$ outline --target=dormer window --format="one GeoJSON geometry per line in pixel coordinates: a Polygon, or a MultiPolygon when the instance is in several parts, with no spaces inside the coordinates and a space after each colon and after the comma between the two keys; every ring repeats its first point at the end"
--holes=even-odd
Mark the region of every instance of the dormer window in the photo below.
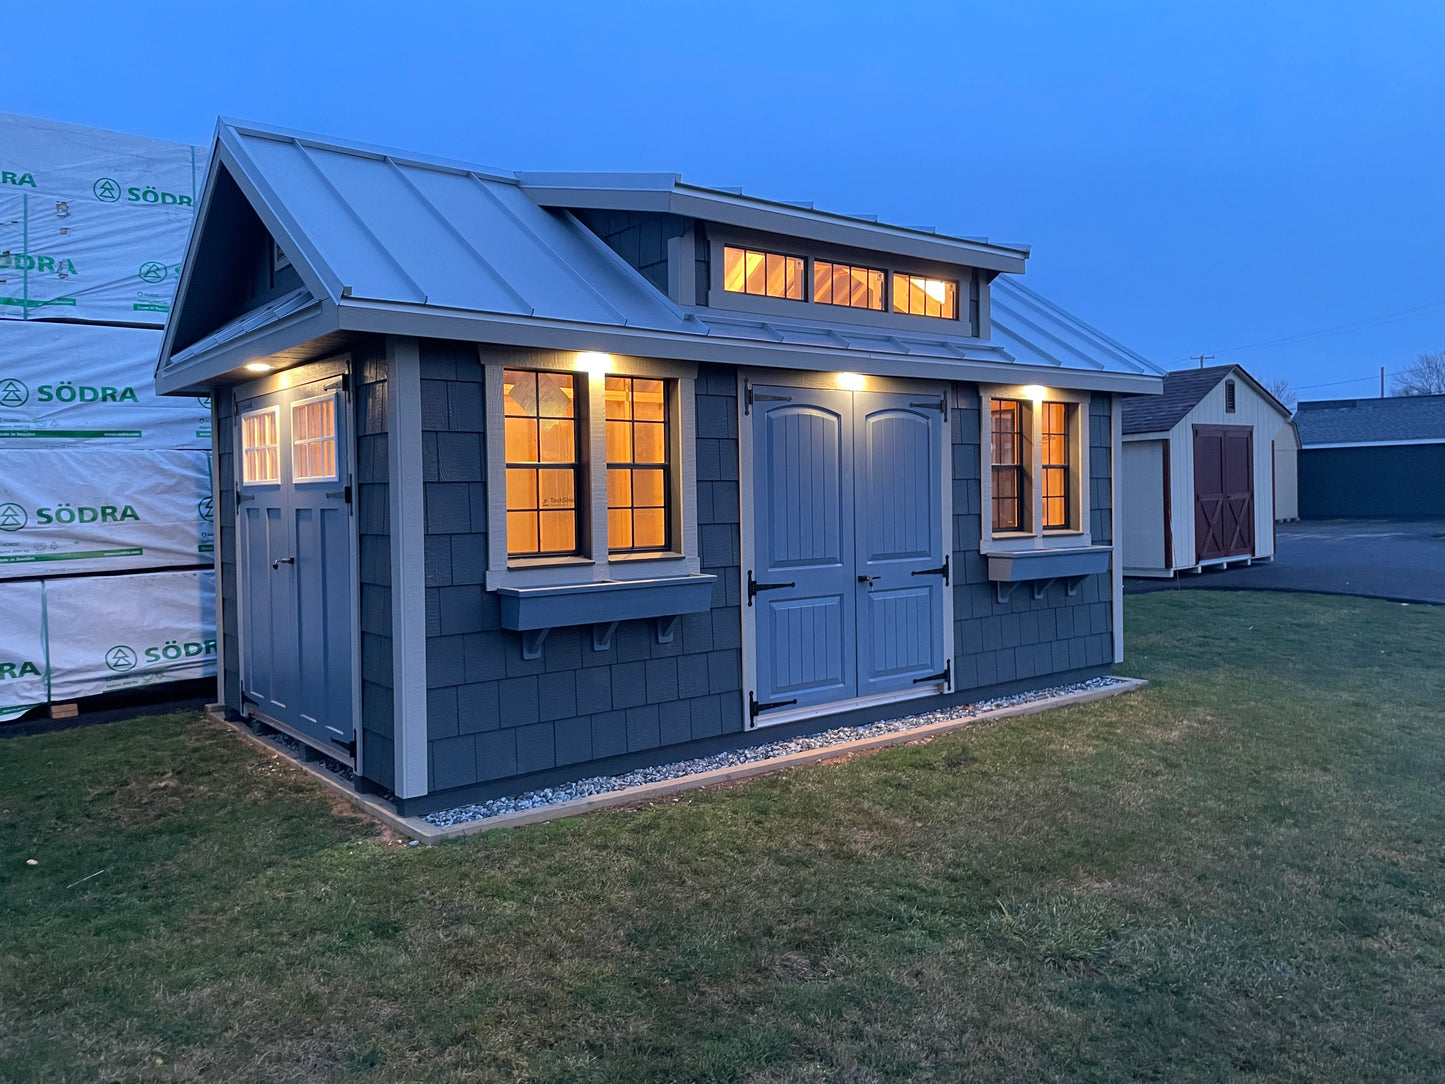
{"type": "Polygon", "coordinates": [[[813,267],[813,300],[818,303],[883,311],[886,272],[882,270],[815,260],[813,267]]]}
{"type": "Polygon", "coordinates": [[[729,246],[724,246],[724,289],[729,292],[801,301],[805,299],[805,260],[801,257],[729,246]]]}
{"type": "Polygon", "coordinates": [[[936,279],[913,275],[895,274],[893,278],[893,309],[895,313],[951,319],[956,319],[958,312],[958,283],[951,280],[936,279]]]}

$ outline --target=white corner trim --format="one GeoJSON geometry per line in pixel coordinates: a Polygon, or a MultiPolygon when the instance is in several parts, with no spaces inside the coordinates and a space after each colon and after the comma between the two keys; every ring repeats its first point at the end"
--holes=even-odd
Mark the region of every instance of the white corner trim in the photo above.
{"type": "Polygon", "coordinates": [[[1123,548],[1120,533],[1122,521],[1120,510],[1122,487],[1120,483],[1122,466],[1122,398],[1114,394],[1111,398],[1111,446],[1110,469],[1111,542],[1113,549],[1111,556],[1112,576],[1112,597],[1113,661],[1117,664],[1124,661],[1123,553],[1123,548]]]}
{"type": "Polygon", "coordinates": [[[417,797],[428,793],[425,578],[425,536],[419,345],[416,339],[391,336],[387,340],[387,408],[392,610],[395,768],[393,790],[401,798],[417,797]]]}

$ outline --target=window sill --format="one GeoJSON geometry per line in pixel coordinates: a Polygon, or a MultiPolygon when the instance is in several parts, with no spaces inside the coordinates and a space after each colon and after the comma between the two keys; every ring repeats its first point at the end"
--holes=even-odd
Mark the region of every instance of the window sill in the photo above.
{"type": "Polygon", "coordinates": [[[584,556],[568,556],[562,557],[509,558],[507,565],[508,570],[562,567],[571,567],[590,566],[594,563],[592,559],[584,556]]]}

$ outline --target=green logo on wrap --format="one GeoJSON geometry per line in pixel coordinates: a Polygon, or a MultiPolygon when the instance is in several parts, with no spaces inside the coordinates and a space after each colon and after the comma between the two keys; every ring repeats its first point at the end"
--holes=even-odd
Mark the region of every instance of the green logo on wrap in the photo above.
{"type": "Polygon", "coordinates": [[[27,172],[19,174],[9,171],[0,172],[0,184],[19,186],[37,187],[33,174],[27,172]]]}
{"type": "Polygon", "coordinates": [[[102,177],[93,184],[93,193],[96,198],[104,202],[118,202],[121,197],[121,185],[112,178],[102,177]]]}
{"type": "Polygon", "coordinates": [[[15,408],[22,406],[29,400],[29,388],[22,382],[12,378],[0,380],[0,407],[15,408]]]}
{"type": "Polygon", "coordinates": [[[15,253],[9,250],[0,252],[0,270],[11,269],[29,271],[56,273],[64,277],[78,274],[72,260],[68,258],[24,253],[15,253]]]}
{"type": "Polygon", "coordinates": [[[41,676],[41,670],[32,662],[23,660],[19,662],[0,661],[0,681],[13,680],[29,676],[37,677],[41,676]]]}
{"type": "Polygon", "coordinates": [[[169,273],[168,266],[157,261],[148,261],[142,264],[138,272],[138,276],[147,283],[156,284],[164,281],[169,273]]]}
{"type": "Polygon", "coordinates": [[[104,656],[106,666],[114,672],[125,672],[134,668],[138,661],[136,653],[133,649],[126,645],[116,645],[109,649],[104,656]]]}
{"type": "Polygon", "coordinates": [[[213,499],[210,497],[205,497],[198,504],[198,513],[201,519],[208,522],[212,521],[213,515],[213,499]]]}
{"type": "Polygon", "coordinates": [[[12,502],[0,504],[0,530],[11,532],[23,529],[28,524],[28,515],[25,509],[19,505],[12,502]]]}

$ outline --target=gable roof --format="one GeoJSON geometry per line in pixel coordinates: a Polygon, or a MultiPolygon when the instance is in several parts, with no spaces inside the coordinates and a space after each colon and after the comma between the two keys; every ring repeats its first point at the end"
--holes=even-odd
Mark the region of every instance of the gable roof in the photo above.
{"type": "Polygon", "coordinates": [[[526,193],[544,207],[621,210],[665,213],[828,243],[1014,273],[1023,272],[1029,246],[990,242],[987,238],[951,236],[931,227],[909,227],[878,222],[875,216],[850,215],[818,210],[809,202],[785,202],[744,195],[741,190],[724,190],[685,183],[680,175],[667,173],[563,173],[521,172],[516,175],[526,193]]]}
{"type": "Polygon", "coordinates": [[[571,351],[596,350],[680,360],[819,370],[850,369],[884,375],[1007,383],[1048,382],[1067,386],[1150,393],[1158,388],[1159,368],[1013,282],[994,287],[1001,302],[994,340],[955,334],[946,326],[924,332],[830,322],[820,306],[802,305],[786,318],[721,308],[681,308],[568,212],[539,205],[515,176],[481,167],[222,120],[218,123],[213,166],[202,198],[155,379],[161,392],[193,393],[215,379],[238,379],[241,364],[344,332],[395,334],[571,351]],[[207,288],[226,247],[206,244],[211,230],[222,236],[228,220],[252,213],[293,261],[303,285],[217,327],[207,315],[207,288]],[[187,305],[192,282],[197,282],[194,306],[187,305]]]}
{"type": "Polygon", "coordinates": [[[1382,445],[1408,443],[1445,443],[1445,395],[1430,395],[1298,402],[1295,418],[1302,448],[1345,445],[1382,445]]]}
{"type": "Polygon", "coordinates": [[[1122,410],[1122,430],[1124,434],[1167,432],[1197,406],[1226,377],[1242,378],[1258,394],[1277,409],[1283,420],[1287,420],[1291,412],[1239,365],[1223,365],[1167,372],[1164,376],[1163,394],[1158,397],[1125,399],[1122,410]]]}

